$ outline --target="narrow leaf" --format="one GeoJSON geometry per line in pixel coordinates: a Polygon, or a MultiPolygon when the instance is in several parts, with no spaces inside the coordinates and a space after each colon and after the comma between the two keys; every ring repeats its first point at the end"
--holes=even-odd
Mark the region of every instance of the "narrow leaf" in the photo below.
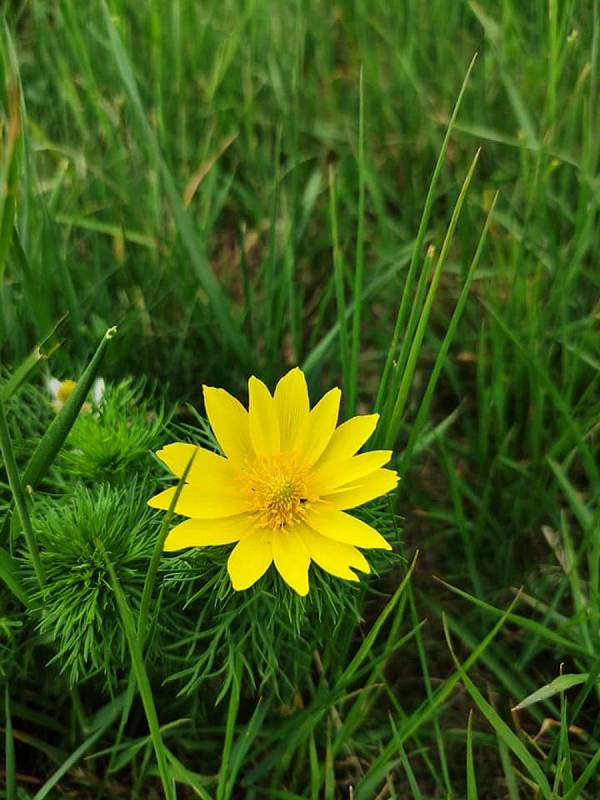
{"type": "Polygon", "coordinates": [[[526,697],[517,705],[512,709],[513,711],[520,710],[529,706],[547,699],[559,693],[586,682],[589,676],[587,673],[564,674],[559,676],[549,683],[541,687],[526,697]]]}
{"type": "Polygon", "coordinates": [[[51,424],[36,448],[23,474],[22,483],[25,487],[30,486],[33,490],[44,477],[57,455],[71,429],[75,423],[94,381],[109,341],[113,338],[117,330],[115,326],[106,331],[93,356],[72,393],[61,410],[51,424]]]}

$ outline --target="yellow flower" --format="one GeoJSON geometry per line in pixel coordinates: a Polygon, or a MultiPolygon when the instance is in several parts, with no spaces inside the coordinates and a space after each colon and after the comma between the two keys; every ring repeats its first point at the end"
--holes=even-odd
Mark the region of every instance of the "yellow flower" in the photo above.
{"type": "MultiPolygon", "coordinates": [[[[355,455],[374,431],[379,415],[356,416],[336,428],[341,392],[333,388],[310,410],[305,375],[297,367],[280,379],[273,396],[262,382],[252,376],[249,381],[249,412],[225,390],[203,386],[207,415],[224,457],[191,444],[172,443],[156,453],[175,475],[181,477],[195,451],[195,457],[174,511],[190,518],[170,530],[164,547],[168,551],[238,542],[228,558],[228,570],[234,590],[246,590],[262,577],[272,563],[286,583],[303,597],[309,591],[308,573],[311,560],[330,574],[357,582],[356,570],[369,573],[369,564],[357,547],[391,549],[387,541],[371,526],[345,512],[392,490],[399,480],[395,471],[381,468],[391,459],[391,451],[374,451],[355,455]]],[[[153,508],[168,509],[176,490],[173,486],[147,501],[153,508]]]]}

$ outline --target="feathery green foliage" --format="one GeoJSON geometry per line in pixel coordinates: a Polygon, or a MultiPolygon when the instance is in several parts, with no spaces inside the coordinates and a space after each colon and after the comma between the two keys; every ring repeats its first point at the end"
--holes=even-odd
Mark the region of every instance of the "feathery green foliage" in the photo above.
{"type": "Polygon", "coordinates": [[[134,384],[127,379],[117,384],[107,386],[99,403],[90,409],[90,413],[80,414],[69,435],[57,464],[57,470],[65,481],[81,479],[90,484],[103,482],[118,483],[129,479],[134,471],[143,471],[147,466],[149,452],[158,446],[165,422],[164,412],[161,403],[152,403],[143,383],[134,384]]]}
{"type": "Polygon", "coordinates": [[[144,577],[152,547],[152,533],[157,527],[151,525],[149,512],[144,507],[145,487],[134,482],[132,486],[121,490],[105,484],[96,485],[93,490],[76,484],[69,489],[69,503],[57,498],[49,499],[39,505],[34,523],[36,536],[42,550],[42,563],[48,576],[48,589],[40,594],[40,604],[44,609],[38,624],[39,632],[56,652],[52,659],[66,675],[70,685],[76,685],[96,676],[114,688],[126,661],[126,644],[119,621],[114,596],[103,556],[96,546],[96,539],[102,542],[131,605],[139,604],[144,577]]]}

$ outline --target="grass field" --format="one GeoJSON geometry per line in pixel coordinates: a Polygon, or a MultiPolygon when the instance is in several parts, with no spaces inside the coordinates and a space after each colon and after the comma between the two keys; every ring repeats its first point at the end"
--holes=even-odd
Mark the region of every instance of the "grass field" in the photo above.
{"type": "Polygon", "coordinates": [[[590,800],[600,797],[600,275],[599,271],[600,7],[595,0],[362,0],[271,2],[264,0],[55,0],[0,0],[0,356],[0,442],[4,468],[0,477],[0,669],[5,741],[0,797],[15,798],[377,799],[590,800]],[[202,384],[225,388],[246,403],[248,376],[258,375],[271,388],[295,364],[304,369],[313,403],[334,385],[342,388],[341,419],[377,411],[381,419],[367,449],[388,447],[401,480],[396,491],[356,512],[392,542],[392,554],[369,553],[373,574],[355,585],[311,568],[311,591],[302,600],[272,572],[246,592],[232,592],[224,567],[231,547],[199,548],[174,557],[160,554],[171,516],[146,507],[152,493],[174,484],[152,452],[174,440],[214,446],[202,399],[202,384]],[[57,414],[45,385],[50,377],[78,383],[57,414]],[[107,387],[100,403],[78,414],[100,376],[107,387]]]}

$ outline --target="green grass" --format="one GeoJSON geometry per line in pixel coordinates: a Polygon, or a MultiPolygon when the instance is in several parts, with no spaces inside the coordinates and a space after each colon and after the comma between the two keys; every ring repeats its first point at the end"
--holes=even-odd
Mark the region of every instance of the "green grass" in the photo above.
{"type": "Polygon", "coordinates": [[[165,796],[216,798],[552,798],[593,800],[600,793],[598,708],[600,675],[600,383],[598,185],[600,139],[599,6],[570,0],[431,0],[319,2],[107,0],[0,0],[0,358],[0,437],[6,474],[0,474],[0,680],[5,683],[5,797],[135,797],[165,796]],[[124,521],[145,519],[144,502],[163,477],[149,451],[178,436],[206,442],[200,385],[226,386],[243,400],[252,373],[272,384],[294,363],[305,368],[313,400],[335,384],[343,387],[344,416],[378,409],[383,417],[373,443],[392,447],[402,480],[394,498],[364,511],[395,543],[395,560],[376,562],[381,575],[357,593],[323,580],[303,606],[272,581],[264,591],[233,596],[222,577],[224,549],[202,564],[192,554],[157,565],[152,548],[164,533],[154,515],[138,552],[110,525],[85,574],[67,527],[96,502],[99,519],[122,501],[124,521]],[[78,413],[97,374],[108,382],[110,401],[98,425],[78,413]],[[43,384],[48,375],[80,381],[59,417],[50,412],[43,384]],[[52,594],[53,585],[76,586],[80,575],[92,576],[88,620],[74,588],[52,594]]]}

